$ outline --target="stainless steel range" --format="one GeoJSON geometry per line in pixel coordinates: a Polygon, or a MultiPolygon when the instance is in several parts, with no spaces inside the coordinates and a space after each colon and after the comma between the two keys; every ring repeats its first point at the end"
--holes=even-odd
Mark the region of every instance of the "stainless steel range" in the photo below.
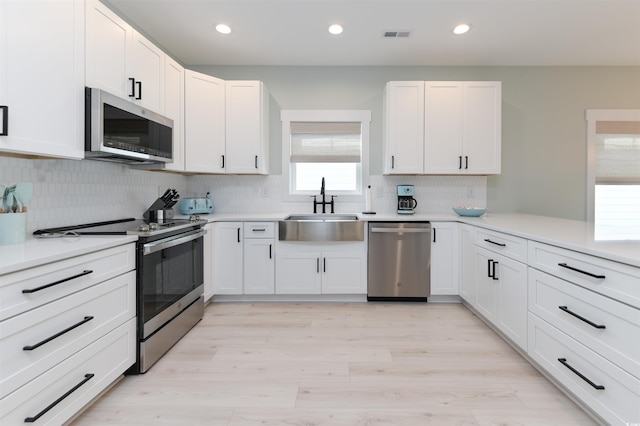
{"type": "Polygon", "coordinates": [[[144,373],[202,318],[204,309],[203,290],[203,237],[206,232],[203,227],[207,222],[192,215],[191,219],[172,219],[156,222],[132,219],[123,219],[105,222],[36,231],[33,235],[42,237],[60,235],[138,235],[136,246],[137,292],[137,322],[138,346],[137,363],[126,373],[133,374],[144,373]]]}

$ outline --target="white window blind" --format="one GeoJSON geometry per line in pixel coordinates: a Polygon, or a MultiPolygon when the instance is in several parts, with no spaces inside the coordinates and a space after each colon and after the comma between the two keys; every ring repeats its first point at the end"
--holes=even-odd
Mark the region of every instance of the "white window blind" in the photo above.
{"type": "Polygon", "coordinates": [[[291,151],[290,162],[295,163],[360,163],[362,147],[361,140],[361,122],[290,122],[291,140],[291,151]]]}
{"type": "Polygon", "coordinates": [[[640,122],[632,121],[597,121],[596,126],[596,137],[595,174],[596,184],[640,184],[640,122]]]}

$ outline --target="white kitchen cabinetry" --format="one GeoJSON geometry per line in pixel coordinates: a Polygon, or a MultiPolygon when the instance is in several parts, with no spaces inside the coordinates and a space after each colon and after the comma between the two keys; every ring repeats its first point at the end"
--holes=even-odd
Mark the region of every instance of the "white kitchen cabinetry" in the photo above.
{"type": "Polygon", "coordinates": [[[586,406],[611,425],[640,424],[640,346],[637,338],[640,334],[640,292],[638,288],[640,273],[638,268],[589,255],[529,240],[528,248],[529,278],[529,356],[586,406]]]}
{"type": "Polygon", "coordinates": [[[189,70],[185,70],[185,171],[201,173],[225,173],[225,82],[220,79],[189,70]]]}
{"type": "Polygon", "coordinates": [[[431,263],[431,271],[430,275],[431,289],[431,295],[458,295],[459,279],[459,245],[458,241],[459,237],[458,233],[459,227],[458,223],[452,222],[432,222],[431,263]]]}
{"type": "Polygon", "coordinates": [[[479,230],[477,234],[476,247],[476,300],[475,307],[478,312],[505,334],[511,341],[526,350],[527,342],[527,268],[525,263],[515,260],[520,254],[520,248],[524,247],[526,252],[526,240],[504,234],[489,231],[479,230]],[[494,242],[489,243],[486,239],[494,242]]]}
{"type": "Polygon", "coordinates": [[[425,125],[424,174],[499,174],[501,170],[501,82],[426,82],[425,87],[425,125]]]}
{"type": "Polygon", "coordinates": [[[136,361],[136,311],[135,244],[127,244],[15,272],[2,276],[0,290],[4,296],[0,299],[0,363],[3,367],[0,371],[0,424],[16,424],[25,422],[27,418],[36,419],[43,424],[64,424],[119,377],[136,361]]]}
{"type": "Polygon", "coordinates": [[[472,306],[476,307],[476,257],[475,248],[476,228],[466,224],[461,224],[459,229],[460,237],[460,262],[459,293],[463,300],[472,306]]]}
{"type": "Polygon", "coordinates": [[[366,245],[362,243],[331,243],[321,244],[298,242],[284,242],[278,241],[276,263],[276,294],[366,294],[367,290],[366,277],[366,245]]]}
{"type": "Polygon", "coordinates": [[[184,134],[184,89],[185,85],[184,74],[184,69],[179,63],[166,56],[164,76],[164,115],[173,120],[173,162],[164,164],[165,170],[180,172],[185,171],[185,157],[184,134]]]}
{"type": "Polygon", "coordinates": [[[430,82],[408,81],[408,82],[388,82],[385,89],[384,114],[384,174],[476,174],[480,175],[499,174],[501,170],[501,82],[430,82]]]}
{"type": "Polygon", "coordinates": [[[214,295],[241,295],[243,292],[243,222],[217,222],[214,224],[213,269],[213,273],[214,295]]]}
{"type": "Polygon", "coordinates": [[[94,88],[99,88],[120,97],[140,104],[156,112],[163,114],[164,100],[164,71],[166,55],[156,46],[136,31],[127,23],[102,3],[96,0],[87,0],[86,68],[86,86],[94,88]]]}
{"type": "Polygon", "coordinates": [[[214,293],[213,269],[214,265],[214,223],[209,223],[204,226],[206,233],[203,238],[203,282],[204,290],[203,288],[204,302],[206,303],[213,297],[214,293]]]}
{"type": "Polygon", "coordinates": [[[271,222],[244,222],[244,268],[243,281],[244,285],[243,290],[244,294],[275,294],[275,255],[274,236],[275,224],[271,222]]]}
{"type": "Polygon", "coordinates": [[[226,153],[227,157],[226,174],[268,174],[269,168],[269,94],[264,84],[259,81],[226,81],[226,90],[225,94],[226,102],[226,153]]]}
{"type": "Polygon", "coordinates": [[[0,1],[0,151],[64,158],[80,159],[84,158],[84,1],[58,1],[34,3],[27,1],[0,1]]]}
{"type": "Polygon", "coordinates": [[[384,174],[423,174],[424,167],[424,81],[406,81],[404,82],[387,82],[384,93],[384,127],[383,131],[384,139],[384,174]]]}

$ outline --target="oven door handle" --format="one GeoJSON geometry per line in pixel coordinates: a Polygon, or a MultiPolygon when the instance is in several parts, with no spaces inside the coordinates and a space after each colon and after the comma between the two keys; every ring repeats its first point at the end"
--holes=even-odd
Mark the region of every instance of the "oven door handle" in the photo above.
{"type": "Polygon", "coordinates": [[[148,243],[143,245],[143,255],[147,255],[172,247],[182,244],[186,243],[204,236],[208,231],[201,229],[199,230],[193,231],[177,238],[172,237],[148,243]]]}

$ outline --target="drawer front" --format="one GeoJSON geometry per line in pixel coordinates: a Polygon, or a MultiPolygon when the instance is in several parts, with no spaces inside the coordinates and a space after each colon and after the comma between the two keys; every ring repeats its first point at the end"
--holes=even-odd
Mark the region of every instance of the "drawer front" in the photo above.
{"type": "Polygon", "coordinates": [[[478,229],[476,235],[476,245],[501,254],[518,261],[525,263],[527,262],[527,240],[522,238],[498,232],[481,229],[478,229]]]}
{"type": "Polygon", "coordinates": [[[2,364],[0,371],[0,398],[8,394],[49,369],[135,316],[135,271],[125,274],[17,316],[0,323],[0,357],[2,364]]]}
{"type": "Polygon", "coordinates": [[[34,424],[41,425],[61,425],[72,417],[123,373],[129,367],[135,362],[136,346],[136,328],[135,319],[131,319],[105,336],[28,383],[4,398],[0,400],[0,425],[13,425],[24,424],[26,419],[41,415],[34,424]],[[41,412],[74,388],[76,389],[45,413],[41,412]]]}
{"type": "Polygon", "coordinates": [[[28,269],[3,276],[0,288],[0,320],[6,319],[109,279],[135,269],[135,244],[128,244],[109,249],[91,253],[81,256],[28,269]]]}
{"type": "Polygon", "coordinates": [[[272,222],[245,222],[243,232],[244,230],[244,238],[274,238],[275,234],[275,224],[272,222]]]}
{"type": "Polygon", "coordinates": [[[640,377],[640,310],[631,307],[529,267],[529,310],[636,377],[640,377]]]}
{"type": "Polygon", "coordinates": [[[529,241],[529,265],[535,268],[564,279],[627,304],[640,308],[640,268],[627,265],[541,243],[529,241]]]}
{"type": "Polygon", "coordinates": [[[623,425],[638,424],[640,420],[640,380],[630,375],[533,314],[529,313],[529,355],[575,396],[599,415],[608,423],[612,425],[623,425]],[[593,386],[602,386],[604,389],[597,389],[593,386]]]}

